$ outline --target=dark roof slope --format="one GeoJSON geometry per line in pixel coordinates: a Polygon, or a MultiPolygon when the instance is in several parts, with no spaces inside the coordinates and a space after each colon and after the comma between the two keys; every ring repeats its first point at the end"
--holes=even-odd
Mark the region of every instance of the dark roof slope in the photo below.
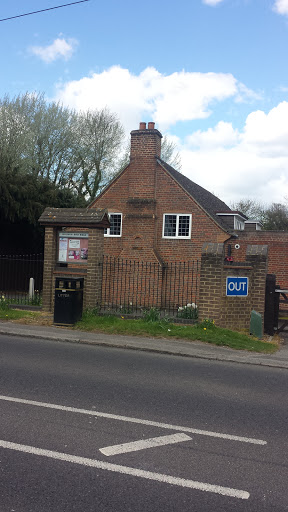
{"type": "Polygon", "coordinates": [[[88,227],[109,227],[110,224],[108,219],[107,210],[102,208],[95,208],[91,209],[85,208],[51,208],[47,207],[42,214],[39,219],[40,224],[47,225],[63,226],[88,227]]]}
{"type": "Polygon", "coordinates": [[[162,166],[195,201],[223,228],[227,231],[227,227],[216,214],[218,212],[229,212],[232,210],[225,203],[210,192],[205,189],[194,182],[176,170],[168,164],[161,159],[157,158],[158,163],[162,166]]]}

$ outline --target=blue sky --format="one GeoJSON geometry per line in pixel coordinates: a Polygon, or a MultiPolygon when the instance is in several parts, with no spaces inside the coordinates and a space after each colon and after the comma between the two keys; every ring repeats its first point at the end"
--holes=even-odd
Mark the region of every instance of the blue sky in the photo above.
{"type": "MultiPolygon", "coordinates": [[[[178,146],[182,161],[182,172],[195,182],[203,186],[230,204],[244,198],[250,198],[268,204],[288,201],[288,75],[287,58],[288,36],[288,0],[148,0],[144,1],[90,0],[84,3],[1,22],[0,26],[1,58],[0,94],[12,96],[27,92],[44,92],[47,99],[56,99],[71,107],[80,110],[108,107],[118,115],[127,133],[138,128],[140,121],[155,121],[158,129],[172,138],[178,146]]],[[[2,0],[0,6],[0,19],[69,3],[74,0],[11,0],[7,3],[2,0]]]]}

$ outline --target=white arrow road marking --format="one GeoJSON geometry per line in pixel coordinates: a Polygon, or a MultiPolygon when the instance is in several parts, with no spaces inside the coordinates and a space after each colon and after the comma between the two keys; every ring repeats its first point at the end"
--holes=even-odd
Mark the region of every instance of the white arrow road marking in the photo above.
{"type": "Polygon", "coordinates": [[[250,495],[248,492],[231,488],[195,481],[147,471],[101,461],[67,454],[63,453],[15,443],[0,440],[0,447],[29,454],[46,457],[62,461],[81,465],[128,475],[156,481],[187,488],[209,492],[240,499],[248,499],[250,495]]]}
{"type": "Polygon", "coordinates": [[[107,456],[141,450],[170,444],[174,444],[185,441],[191,440],[191,437],[183,433],[176,434],[151,438],[145,440],[141,440],[128,443],[121,444],[110,446],[100,449],[99,448],[100,452],[107,456]]]}
{"type": "Polygon", "coordinates": [[[266,445],[267,441],[251,438],[209,431],[201,430],[183,426],[167,424],[154,421],[140,419],[132,417],[128,417],[91,410],[87,410],[48,403],[46,403],[0,395],[0,400],[17,403],[64,411],[69,412],[82,414],[115,420],[151,426],[166,429],[192,433],[202,435],[236,441],[260,445],[266,445]]]}

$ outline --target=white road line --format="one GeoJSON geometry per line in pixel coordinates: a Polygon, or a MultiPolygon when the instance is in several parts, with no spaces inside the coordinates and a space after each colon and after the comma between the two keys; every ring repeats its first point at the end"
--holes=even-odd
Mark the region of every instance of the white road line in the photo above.
{"type": "Polygon", "coordinates": [[[236,441],[260,445],[265,445],[268,443],[263,440],[220,433],[216,432],[197,429],[176,425],[167,424],[158,422],[129,417],[89,410],[48,403],[29,400],[0,395],[0,400],[22,404],[41,407],[50,409],[54,409],[69,412],[82,414],[109,419],[116,420],[161,428],[165,429],[174,430],[185,432],[212,437],[221,438],[228,440],[236,441]]]}
{"type": "Polygon", "coordinates": [[[12,450],[62,461],[81,465],[128,475],[178,486],[193,489],[209,492],[240,499],[248,499],[250,495],[247,491],[239,490],[231,488],[175,477],[163,474],[147,471],[101,461],[67,454],[63,453],[15,443],[0,440],[0,447],[12,450]]]}
{"type": "Polygon", "coordinates": [[[105,447],[98,450],[105,455],[108,456],[146,449],[170,444],[174,444],[186,441],[191,440],[191,437],[183,433],[176,434],[151,438],[145,440],[141,440],[128,443],[121,444],[105,447]]]}

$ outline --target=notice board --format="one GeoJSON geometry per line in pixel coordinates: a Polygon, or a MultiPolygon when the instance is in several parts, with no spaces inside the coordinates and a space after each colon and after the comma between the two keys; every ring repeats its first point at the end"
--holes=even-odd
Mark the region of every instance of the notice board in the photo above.
{"type": "Polygon", "coordinates": [[[72,263],[74,262],[85,263],[88,258],[88,233],[82,232],[68,232],[59,232],[58,241],[58,262],[72,263]]]}

